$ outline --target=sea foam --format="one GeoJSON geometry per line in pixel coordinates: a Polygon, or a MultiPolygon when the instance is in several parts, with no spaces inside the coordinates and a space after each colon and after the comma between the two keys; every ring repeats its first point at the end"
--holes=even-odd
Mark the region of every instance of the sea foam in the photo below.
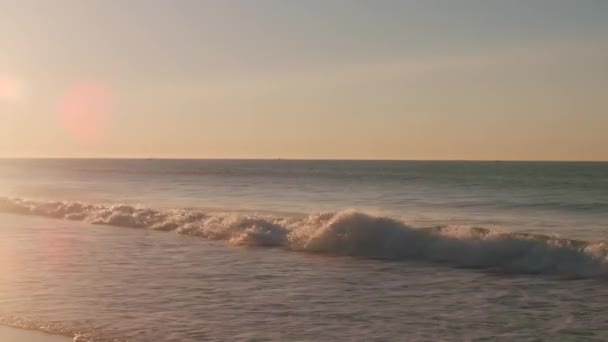
{"type": "Polygon", "coordinates": [[[457,267],[476,268],[503,273],[528,274],[552,274],[573,277],[608,278],[608,245],[604,242],[593,242],[558,238],[537,234],[501,232],[485,228],[448,226],[427,228],[416,228],[394,218],[375,216],[352,210],[333,213],[323,213],[302,217],[234,212],[206,212],[189,209],[178,209],[164,210],[121,205],[105,205],[58,201],[52,202],[30,200],[19,198],[0,198],[0,211],[11,213],[82,221],[97,224],[168,231],[215,240],[224,240],[234,245],[269,247],[279,247],[287,250],[388,260],[423,260],[457,267]]]}

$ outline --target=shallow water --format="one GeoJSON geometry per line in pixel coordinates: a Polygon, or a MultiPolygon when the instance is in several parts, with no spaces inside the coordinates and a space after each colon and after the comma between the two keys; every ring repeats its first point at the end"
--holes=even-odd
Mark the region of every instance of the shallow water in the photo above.
{"type": "Polygon", "coordinates": [[[96,226],[73,222],[2,215],[2,221],[9,227],[2,230],[2,270],[0,280],[0,300],[3,313],[26,318],[34,324],[53,324],[58,331],[86,333],[92,336],[137,341],[264,340],[437,340],[462,340],[482,338],[526,339],[541,335],[545,338],[592,337],[602,340],[608,339],[608,291],[604,282],[596,280],[569,280],[538,276],[507,276],[417,262],[392,262],[292,253],[280,249],[228,248],[225,244],[197,238],[144,230],[96,226]]]}
{"type": "MultiPolygon", "coordinates": [[[[462,184],[467,166],[457,165],[452,180],[446,170],[435,176],[427,169],[418,173],[424,179],[404,181],[407,162],[391,173],[378,164],[370,169],[366,162],[329,167],[315,162],[303,172],[301,166],[289,172],[274,169],[286,161],[253,162],[233,161],[44,161],[3,161],[2,193],[6,198],[0,216],[0,318],[4,323],[72,335],[78,333],[94,342],[115,339],[120,341],[289,340],[301,341],[558,340],[608,340],[608,303],[604,254],[606,187],[606,164],[559,164],[525,166],[525,173],[544,179],[543,185],[517,185],[516,176],[502,175],[511,185],[499,186],[495,166],[471,166],[474,177],[462,184]],[[160,213],[164,232],[155,230],[157,221],[145,221],[137,212],[160,213]],[[268,233],[292,234],[296,230],[301,245],[268,233]],[[420,231],[420,226],[439,224],[452,227],[420,231]],[[319,211],[333,211],[320,221],[310,222],[319,211]],[[489,167],[494,175],[478,176],[479,168],[489,167]],[[555,235],[579,239],[576,243],[549,237],[555,235]],[[170,163],[195,163],[182,169],[170,163]],[[377,178],[378,167],[389,180],[377,178]],[[514,235],[514,231],[526,231],[533,235],[514,235]],[[74,208],[75,200],[88,205],[74,208]],[[27,204],[16,209],[6,204],[27,204]],[[531,220],[522,227],[511,224],[531,220]],[[166,208],[188,208],[168,212],[166,208]],[[483,225],[484,231],[469,228],[483,225]],[[132,206],[112,206],[123,202],[132,206]]],[[[521,176],[521,165],[501,166],[521,176]]],[[[423,166],[415,168],[450,168],[445,165],[423,166]]]]}
{"type": "Polygon", "coordinates": [[[0,341],[17,342],[69,342],[73,340],[67,337],[49,334],[37,331],[32,330],[18,329],[0,325],[0,341]]]}

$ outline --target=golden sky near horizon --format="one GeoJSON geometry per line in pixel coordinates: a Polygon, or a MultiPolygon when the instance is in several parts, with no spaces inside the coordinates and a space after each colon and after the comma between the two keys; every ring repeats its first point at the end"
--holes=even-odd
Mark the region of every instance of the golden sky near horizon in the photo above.
{"type": "Polygon", "coordinates": [[[537,160],[608,160],[608,21],[608,2],[585,0],[579,2],[542,0],[529,2],[468,1],[382,1],[374,2],[332,1],[269,1],[251,2],[134,0],[127,3],[99,1],[0,1],[0,157],[289,158],[537,160]]]}

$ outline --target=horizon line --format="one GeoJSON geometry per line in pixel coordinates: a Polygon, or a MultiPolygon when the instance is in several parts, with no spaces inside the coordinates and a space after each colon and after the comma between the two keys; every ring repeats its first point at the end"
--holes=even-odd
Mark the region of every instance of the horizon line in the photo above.
{"type": "Polygon", "coordinates": [[[81,157],[59,156],[28,156],[22,157],[0,156],[0,160],[229,160],[252,161],[384,161],[405,162],[409,161],[414,162],[549,162],[553,162],[590,163],[608,163],[608,159],[603,160],[567,159],[562,160],[556,159],[417,159],[374,158],[286,158],[280,157],[272,158],[262,157],[264,158],[241,157],[81,157]]]}

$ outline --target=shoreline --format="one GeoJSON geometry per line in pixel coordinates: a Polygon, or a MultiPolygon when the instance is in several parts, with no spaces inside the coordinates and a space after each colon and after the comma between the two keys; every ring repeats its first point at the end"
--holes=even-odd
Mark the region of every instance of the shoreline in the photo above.
{"type": "Polygon", "coordinates": [[[55,335],[39,331],[24,329],[17,328],[3,325],[0,325],[0,341],[13,342],[71,342],[74,340],[68,336],[55,335]]]}

